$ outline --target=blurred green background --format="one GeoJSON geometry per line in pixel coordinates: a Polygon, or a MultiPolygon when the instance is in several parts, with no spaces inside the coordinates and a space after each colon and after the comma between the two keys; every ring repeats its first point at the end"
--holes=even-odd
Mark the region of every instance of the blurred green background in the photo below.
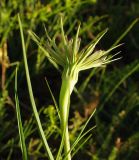
{"type": "Polygon", "coordinates": [[[92,137],[75,155],[72,159],[79,160],[139,160],[139,4],[138,0],[104,0],[22,0],[0,0],[0,75],[1,73],[0,83],[0,160],[21,160],[22,158],[19,142],[18,128],[16,116],[14,96],[14,86],[15,66],[19,62],[18,85],[18,93],[20,101],[20,106],[22,118],[24,126],[24,131],[30,160],[40,160],[47,159],[47,155],[44,152],[32,114],[32,109],[30,103],[26,81],[24,66],[22,56],[22,48],[17,15],[19,12],[22,20],[26,43],[26,47],[31,78],[36,102],[49,144],[55,155],[60,142],[60,135],[59,126],[56,113],[52,99],[44,79],[46,76],[57,102],[58,100],[61,81],[61,77],[58,71],[54,69],[44,55],[37,46],[31,39],[27,31],[32,29],[42,40],[46,39],[44,25],[51,37],[60,32],[59,21],[59,16],[61,12],[64,16],[64,29],[69,38],[74,36],[79,22],[81,22],[80,36],[82,40],[81,46],[84,46],[94,39],[98,33],[106,28],[110,30],[95,49],[107,49],[115,44],[123,43],[123,45],[116,50],[121,52],[122,59],[111,64],[104,68],[100,68],[89,70],[80,74],[79,81],[76,87],[77,91],[72,95],[71,104],[71,110],[69,124],[71,143],[75,140],[82,126],[94,109],[97,108],[97,112],[90,122],[88,128],[96,124],[97,126],[92,132],[92,137]]]}

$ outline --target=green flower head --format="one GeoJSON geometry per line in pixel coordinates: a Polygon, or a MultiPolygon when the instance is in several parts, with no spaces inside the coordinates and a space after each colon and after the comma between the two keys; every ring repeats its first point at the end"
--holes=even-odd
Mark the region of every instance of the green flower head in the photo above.
{"type": "Polygon", "coordinates": [[[96,37],[94,41],[93,41],[85,47],[80,51],[80,45],[81,39],[79,38],[80,24],[78,27],[77,32],[75,37],[68,40],[68,39],[64,32],[63,25],[62,16],[60,20],[61,32],[61,40],[59,44],[56,43],[56,36],[55,36],[51,39],[47,33],[48,41],[44,44],[43,45],[39,37],[34,33],[30,31],[31,32],[29,32],[33,40],[37,43],[40,48],[45,54],[52,64],[56,67],[61,66],[63,69],[63,76],[69,78],[71,78],[74,82],[73,81],[73,86],[75,85],[78,79],[78,75],[80,71],[88,69],[95,67],[102,67],[107,64],[120,58],[117,58],[113,59],[113,57],[119,53],[116,54],[112,56],[107,55],[112,51],[112,50],[116,48],[121,45],[118,45],[109,49],[105,51],[103,50],[99,50],[94,52],[94,50],[96,46],[100,40],[105,34],[107,31],[107,29],[102,32],[96,37]]]}

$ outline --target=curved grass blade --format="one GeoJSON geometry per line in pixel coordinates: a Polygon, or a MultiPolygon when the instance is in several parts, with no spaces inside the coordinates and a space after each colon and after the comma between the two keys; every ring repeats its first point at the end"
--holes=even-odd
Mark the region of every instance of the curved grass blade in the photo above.
{"type": "Polygon", "coordinates": [[[114,87],[111,91],[112,92],[109,92],[108,96],[106,98],[103,103],[104,104],[107,102],[114,93],[125,80],[135,72],[139,69],[139,64],[138,64],[132,68],[131,67],[131,71],[130,69],[129,72],[122,77],[120,81],[119,79],[119,81],[114,87]]]}
{"type": "Polygon", "coordinates": [[[70,151],[65,155],[65,159],[69,153],[70,152],[72,151],[81,139],[93,129],[97,126],[95,126],[93,127],[87,131],[83,134],[84,131],[89,122],[95,113],[96,111],[96,109],[95,109],[90,116],[84,125],[80,133],[73,144],[72,145],[70,151]]]}
{"type": "MultiPolygon", "coordinates": [[[[74,143],[76,143],[77,140],[78,142],[78,140],[82,135],[82,134],[84,131],[89,122],[95,113],[96,111],[96,109],[95,109],[90,116],[84,125],[80,133],[74,143]]],[[[73,143],[73,145],[74,145],[74,144],[73,143]]]]}
{"type": "Polygon", "coordinates": [[[73,152],[72,157],[73,159],[73,157],[79,150],[91,137],[92,135],[91,134],[78,146],[80,147],[76,148],[77,149],[73,152]]]}
{"type": "Polygon", "coordinates": [[[79,135],[76,140],[81,137],[81,136],[89,122],[95,113],[96,111],[96,109],[95,109],[90,116],[84,125],[84,126],[81,131],[79,135]]]}
{"type": "Polygon", "coordinates": [[[19,15],[18,14],[18,19],[20,30],[22,44],[23,52],[24,63],[25,67],[27,82],[29,93],[31,103],[33,111],[33,112],[36,122],[41,138],[42,141],[45,149],[48,154],[50,160],[54,160],[54,158],[51,151],[49,146],[48,145],[43,129],[41,123],[37,109],[35,102],[33,93],[32,88],[30,77],[29,72],[27,60],[26,53],[24,38],[23,32],[22,25],[19,15]]]}
{"type": "Polygon", "coordinates": [[[90,80],[94,75],[96,72],[96,68],[93,68],[87,77],[84,81],[80,86],[78,90],[79,90],[80,93],[83,93],[87,86],[90,80]]]}
{"type": "Polygon", "coordinates": [[[6,159],[7,160],[11,160],[11,157],[14,149],[13,145],[14,147],[14,139],[11,139],[11,145],[9,153],[6,159]]]}
{"type": "Polygon", "coordinates": [[[50,93],[54,103],[56,109],[60,120],[61,120],[60,116],[60,112],[58,106],[58,105],[54,96],[51,89],[49,84],[45,76],[45,80],[50,93]]]}
{"type": "Polygon", "coordinates": [[[65,156],[63,160],[65,160],[67,156],[75,147],[79,142],[79,141],[85,137],[89,132],[96,128],[96,126],[94,126],[92,127],[83,134],[77,139],[76,140],[72,146],[70,150],[65,156]]]}
{"type": "Polygon", "coordinates": [[[112,47],[118,44],[128,33],[134,26],[139,20],[139,18],[136,18],[128,27],[124,32],[115,42],[112,46],[112,47]]]}
{"type": "Polygon", "coordinates": [[[23,129],[21,117],[20,112],[19,101],[17,91],[17,69],[16,67],[15,82],[15,98],[16,108],[16,112],[18,124],[18,128],[19,132],[20,142],[22,154],[23,160],[28,160],[27,151],[25,143],[25,139],[23,129]]]}
{"type": "MultiPolygon", "coordinates": [[[[67,129],[64,129],[62,136],[61,144],[60,145],[56,158],[56,160],[59,160],[61,156],[61,154],[64,144],[65,131],[67,129]]],[[[68,157],[68,152],[67,155],[68,157]]]]}

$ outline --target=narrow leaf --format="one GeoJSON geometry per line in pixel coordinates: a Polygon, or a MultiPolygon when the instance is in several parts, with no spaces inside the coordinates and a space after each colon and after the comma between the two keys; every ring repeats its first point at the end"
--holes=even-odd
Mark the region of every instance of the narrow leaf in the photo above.
{"type": "Polygon", "coordinates": [[[17,91],[17,69],[16,67],[15,82],[15,98],[16,108],[16,112],[18,124],[18,128],[19,132],[20,142],[22,154],[23,160],[27,160],[28,159],[27,152],[27,148],[26,147],[24,134],[23,129],[21,117],[20,112],[19,101],[17,91]]]}
{"type": "Polygon", "coordinates": [[[60,112],[55,98],[53,94],[49,84],[46,78],[45,79],[46,83],[52,98],[55,106],[60,120],[61,120],[60,116],[60,112]]]}
{"type": "Polygon", "coordinates": [[[128,27],[123,33],[115,42],[112,46],[112,47],[118,44],[129,32],[134,26],[138,21],[139,23],[139,18],[136,18],[128,27]]]}
{"type": "Polygon", "coordinates": [[[31,103],[33,111],[33,112],[36,122],[41,138],[42,141],[45,149],[47,152],[50,160],[54,160],[54,158],[51,151],[49,146],[48,145],[43,129],[41,123],[37,109],[35,102],[33,93],[32,88],[30,77],[29,72],[27,60],[26,53],[25,44],[23,32],[22,25],[19,14],[18,17],[18,19],[20,30],[22,44],[23,54],[24,63],[25,67],[26,75],[27,82],[29,93],[31,103]]]}
{"type": "Polygon", "coordinates": [[[77,149],[73,152],[72,157],[73,159],[73,157],[79,150],[91,137],[92,135],[91,134],[77,147],[79,148],[75,148],[77,149]]]}

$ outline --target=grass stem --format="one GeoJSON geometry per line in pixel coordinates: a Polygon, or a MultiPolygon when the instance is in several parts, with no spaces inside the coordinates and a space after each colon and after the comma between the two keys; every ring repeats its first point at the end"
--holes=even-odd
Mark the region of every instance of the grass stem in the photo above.
{"type": "Polygon", "coordinates": [[[46,151],[48,154],[48,156],[50,160],[54,160],[54,158],[51,151],[49,146],[48,145],[43,129],[41,123],[37,109],[35,102],[33,93],[31,83],[29,72],[27,60],[26,53],[24,38],[23,32],[22,25],[19,15],[18,16],[18,20],[20,28],[21,38],[23,49],[23,56],[25,68],[26,74],[27,82],[29,93],[30,98],[33,110],[33,112],[36,122],[41,138],[44,145],[44,147],[46,151]]]}

